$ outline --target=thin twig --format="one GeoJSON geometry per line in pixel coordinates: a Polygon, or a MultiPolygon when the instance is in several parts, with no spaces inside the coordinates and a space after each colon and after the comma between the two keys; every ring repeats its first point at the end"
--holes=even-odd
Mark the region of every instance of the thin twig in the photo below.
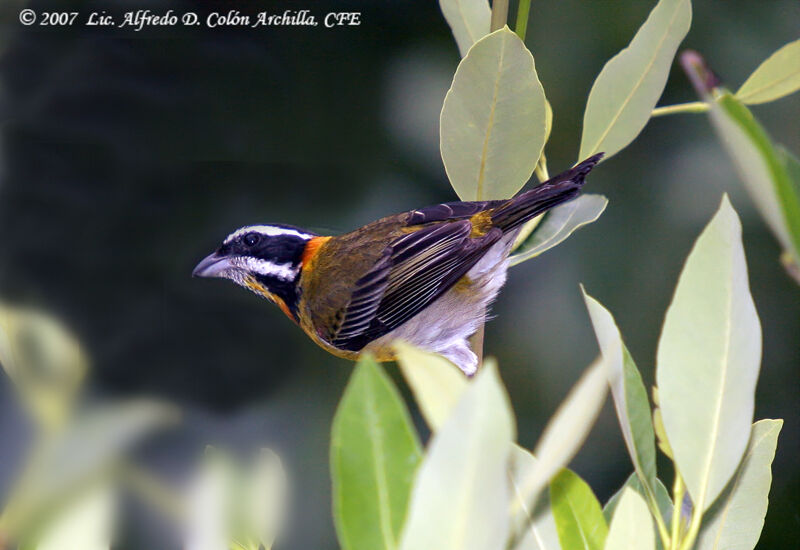
{"type": "Polygon", "coordinates": [[[492,5],[491,20],[491,25],[490,29],[492,33],[502,28],[507,24],[508,16],[508,0],[495,0],[492,5]]]}
{"type": "Polygon", "coordinates": [[[520,0],[519,2],[515,27],[515,32],[523,42],[525,39],[529,16],[531,0],[520,0]]]}
{"type": "Polygon", "coordinates": [[[653,110],[650,117],[655,117],[681,113],[698,113],[707,112],[710,108],[709,104],[705,102],[698,101],[692,102],[667,106],[658,107],[653,110]]]}

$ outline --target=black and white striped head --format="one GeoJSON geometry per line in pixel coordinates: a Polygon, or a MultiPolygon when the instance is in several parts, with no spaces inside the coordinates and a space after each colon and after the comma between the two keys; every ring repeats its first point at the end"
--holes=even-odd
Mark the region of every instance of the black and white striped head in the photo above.
{"type": "Polygon", "coordinates": [[[300,274],[303,254],[306,244],[316,235],[294,227],[282,225],[253,225],[243,227],[228,235],[217,250],[202,260],[194,269],[193,276],[226,278],[274,301],[276,297],[281,299],[291,311],[297,298],[295,286],[300,274]]]}

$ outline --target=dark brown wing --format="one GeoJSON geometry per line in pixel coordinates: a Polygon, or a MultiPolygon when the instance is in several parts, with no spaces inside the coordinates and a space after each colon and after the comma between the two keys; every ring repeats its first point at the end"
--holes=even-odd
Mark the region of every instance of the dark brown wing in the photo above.
{"type": "Polygon", "coordinates": [[[368,343],[400,326],[446,292],[477,263],[490,247],[500,239],[502,231],[494,228],[481,237],[471,239],[472,223],[468,220],[432,224],[398,238],[391,243],[381,258],[370,271],[358,281],[350,302],[345,309],[341,325],[331,342],[335,347],[346,350],[358,351],[368,343]]]}

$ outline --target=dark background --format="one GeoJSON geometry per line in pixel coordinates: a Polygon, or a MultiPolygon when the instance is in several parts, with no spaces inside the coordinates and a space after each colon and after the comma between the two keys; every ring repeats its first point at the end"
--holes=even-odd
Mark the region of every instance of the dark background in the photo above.
{"type": "MultiPolygon", "coordinates": [[[[94,363],[89,385],[95,396],[153,395],[181,404],[185,412],[183,427],[149,444],[147,458],[166,475],[178,477],[209,442],[245,449],[269,444],[283,455],[296,481],[293,525],[280,549],[336,549],[331,516],[328,453],[330,423],[352,365],[315,348],[276,308],[227,282],[190,279],[191,267],[233,229],[254,222],[283,222],[325,231],[346,231],[383,215],[454,198],[438,154],[438,112],[460,57],[435,1],[136,2],[115,2],[4,2],[0,8],[2,158],[0,162],[0,298],[43,307],[66,320],[86,344],[94,363]],[[82,13],[150,8],[154,10],[311,9],[319,18],[329,11],[362,11],[362,26],[345,28],[147,29],[22,27],[17,20],[20,9],[78,8],[82,13]]],[[[601,219],[544,256],[513,269],[487,328],[486,352],[497,357],[517,413],[520,443],[532,447],[551,413],[598,350],[578,288],[580,282],[613,312],[648,385],[652,383],[659,328],[689,247],[728,191],[742,218],[751,286],[764,331],[764,353],[755,418],[784,418],[762,548],[791,548],[800,536],[799,387],[800,292],[778,265],[779,248],[755,212],[703,114],[653,119],[637,141],[594,171],[587,190],[608,195],[611,204],[601,219]]],[[[533,3],[527,41],[556,117],[547,153],[552,174],[575,163],[586,96],[604,62],[626,45],[655,2],[570,0],[533,3]]],[[[799,36],[800,4],[795,0],[695,0],[693,26],[683,46],[698,49],[733,90],[774,50],[799,36]]],[[[610,403],[573,465],[605,502],[632,469],[610,403]]],[[[753,110],[777,141],[800,153],[800,94],[753,110]]],[[[176,548],[181,543],[156,514],[139,512],[124,526],[119,548],[176,548]]],[[[0,376],[0,472],[6,487],[14,467],[8,458],[23,436],[8,380],[0,376]]],[[[695,100],[690,84],[676,65],[660,104],[695,100]]],[[[661,477],[672,479],[666,463],[661,477]]]]}

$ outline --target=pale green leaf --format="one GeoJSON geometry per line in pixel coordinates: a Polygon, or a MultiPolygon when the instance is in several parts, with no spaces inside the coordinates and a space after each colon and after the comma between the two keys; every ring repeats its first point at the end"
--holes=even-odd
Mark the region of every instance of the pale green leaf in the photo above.
{"type": "MultiPolygon", "coordinates": [[[[615,510],[623,493],[627,489],[631,489],[635,491],[645,499],[647,498],[644,488],[638,476],[634,473],[629,476],[625,483],[608,501],[603,509],[603,514],[607,522],[611,522],[615,510]]],[[[672,513],[673,505],[669,492],[659,478],[655,480],[655,498],[657,506],[665,525],[669,525],[672,513]]],[[[663,548],[661,538],[656,536],[656,547],[660,550],[663,548]]],[[[654,522],[654,529],[658,528],[654,522]]]]}
{"type": "Polygon", "coordinates": [[[712,102],[710,113],[712,123],[756,207],[783,248],[796,258],[800,259],[800,193],[787,172],[787,166],[764,130],[749,110],[730,94],[725,93],[716,102],[712,102]]]}
{"type": "Polygon", "coordinates": [[[185,505],[184,546],[185,550],[226,550],[232,548],[251,550],[265,549],[270,550],[284,523],[284,516],[288,503],[288,482],[281,461],[275,453],[268,449],[261,449],[251,462],[247,464],[224,452],[208,446],[203,460],[188,488],[185,505]]]}
{"type": "Polygon", "coordinates": [[[545,100],[545,136],[544,140],[546,144],[549,139],[552,128],[553,120],[553,113],[551,105],[549,101],[545,100]]]}
{"type": "Polygon", "coordinates": [[[551,507],[562,549],[577,550],[603,550],[608,530],[600,505],[588,484],[572,471],[564,469],[555,476],[550,484],[550,493],[551,507]]]}
{"type": "Polygon", "coordinates": [[[333,422],[331,448],[331,463],[333,483],[334,517],[340,544],[344,550],[392,550],[397,548],[400,534],[405,519],[412,481],[421,455],[420,444],[402,399],[393,384],[379,365],[370,357],[359,361],[342,398],[333,422]]]}
{"type": "Polygon", "coordinates": [[[254,461],[248,476],[246,501],[250,503],[246,511],[248,517],[247,522],[251,527],[253,536],[259,541],[265,550],[270,550],[276,539],[280,534],[286,521],[285,513],[288,506],[288,479],[281,460],[276,453],[269,449],[261,449],[254,461]]]}
{"type": "Polygon", "coordinates": [[[632,142],[645,126],[664,89],[672,62],[678,47],[690,28],[692,13],[691,0],[660,0],[638,31],[629,45],[606,63],[593,85],[588,98],[584,119],[579,159],[583,159],[599,152],[605,152],[608,159],[632,142]]]}
{"type": "MultiPolygon", "coordinates": [[[[437,431],[449,416],[460,397],[469,385],[468,380],[458,368],[440,355],[423,351],[404,343],[395,343],[399,366],[411,388],[422,414],[432,431],[437,431]]],[[[535,466],[536,460],[530,452],[514,444],[511,449],[511,472],[512,500],[515,504],[516,513],[512,520],[512,533],[520,535],[515,550],[544,550],[552,548],[558,549],[555,528],[549,509],[549,502],[541,498],[531,507],[527,496],[521,492],[522,481],[535,466]],[[521,528],[526,528],[526,533],[518,533],[521,528]]]]}
{"type": "Polygon", "coordinates": [[[438,0],[441,10],[453,34],[462,57],[466,55],[471,46],[490,32],[491,9],[487,0],[438,0]]]}
{"type": "Polygon", "coordinates": [[[749,443],[741,464],[731,482],[715,504],[704,516],[696,548],[698,550],[753,550],[760,536],[768,506],[768,497],[772,479],[771,466],[775,454],[778,436],[783,424],[783,420],[760,420],[753,425],[749,443]]]}
{"type": "Polygon", "coordinates": [[[601,350],[608,369],[609,382],[622,433],[636,472],[645,484],[645,489],[650,495],[654,495],[656,474],[655,451],[655,439],[647,393],[640,374],[623,340],[613,317],[602,305],[584,291],[583,294],[601,350]]]}
{"type": "Polygon", "coordinates": [[[404,376],[414,395],[419,408],[428,425],[432,431],[436,431],[450,415],[455,405],[468,385],[468,380],[460,369],[440,355],[424,351],[403,342],[397,342],[394,346],[397,353],[397,361],[404,376]]]}
{"type": "Polygon", "coordinates": [[[605,550],[629,550],[634,548],[638,550],[655,550],[655,536],[652,519],[645,500],[634,490],[630,488],[625,488],[613,514],[605,544],[605,550]]]}
{"type": "Polygon", "coordinates": [[[605,196],[592,194],[584,194],[575,199],[560,205],[548,211],[528,238],[516,248],[510,259],[510,265],[515,265],[537,256],[563,242],[575,231],[583,226],[596,221],[605,209],[608,202],[605,196]]]}
{"type": "MultiPolygon", "coordinates": [[[[585,372],[569,393],[546,427],[537,444],[534,454],[537,458],[536,467],[531,469],[521,482],[520,493],[526,496],[527,502],[534,502],[539,493],[556,473],[566,466],[579,449],[594,423],[604,402],[607,391],[607,379],[605,363],[601,360],[596,360],[585,372]]],[[[518,501],[513,501],[511,506],[512,514],[518,513],[518,501]]]]}
{"type": "Polygon", "coordinates": [[[30,459],[9,500],[10,504],[2,520],[10,522],[10,528],[24,529],[60,504],[74,492],[109,474],[111,469],[130,448],[144,437],[157,429],[175,421],[176,415],[172,408],[151,401],[133,401],[111,405],[98,406],[74,417],[64,429],[46,438],[30,459]]]}
{"type": "Polygon", "coordinates": [[[508,400],[494,364],[487,362],[466,389],[447,420],[433,436],[415,479],[408,516],[403,532],[400,548],[404,550],[436,549],[441,550],[496,550],[507,538],[509,525],[508,508],[508,460],[514,433],[513,418],[508,400]]]}
{"type": "Polygon", "coordinates": [[[32,547],[36,550],[110,550],[115,512],[114,492],[107,484],[88,491],[58,513],[52,520],[48,522],[32,547]]]}
{"type": "Polygon", "coordinates": [[[666,314],[657,353],[657,380],[662,418],[677,467],[684,479],[694,505],[704,511],[711,505],[734,473],[746,448],[754,409],[754,393],[761,357],[761,327],[749,289],[745,257],[741,239],[741,226],[737,215],[725,195],[719,210],[697,240],[684,266],[671,304],[666,314]]]}
{"type": "Polygon", "coordinates": [[[32,415],[43,428],[50,430],[57,428],[67,421],[77,393],[87,370],[87,359],[76,338],[55,319],[39,311],[11,307],[0,303],[0,364],[14,383],[23,397],[23,401],[32,415]]]}
{"type": "Polygon", "coordinates": [[[544,92],[536,72],[533,56],[516,34],[505,27],[479,40],[469,51],[457,68],[452,85],[445,98],[440,121],[440,146],[444,165],[452,186],[462,200],[509,199],[528,181],[536,165],[544,145],[546,125],[546,112],[544,92]]]}
{"type": "Polygon", "coordinates": [[[736,98],[747,104],[758,104],[775,100],[795,92],[800,88],[800,40],[796,40],[783,46],[764,61],[748,78],[736,93],[736,98]]]}
{"type": "Polygon", "coordinates": [[[511,532],[517,542],[510,550],[561,550],[553,515],[551,510],[548,491],[543,491],[535,503],[529,503],[527,496],[519,492],[524,480],[536,466],[537,461],[529,451],[515,445],[512,449],[510,459],[510,474],[512,485],[512,498],[519,501],[520,507],[516,514],[511,518],[511,532]]]}
{"type": "MultiPolygon", "coordinates": [[[[634,490],[639,493],[642,497],[647,498],[639,477],[635,473],[630,475],[623,486],[611,497],[603,508],[603,512],[606,520],[610,522],[615,508],[624,489],[629,488],[634,490]]],[[[660,479],[656,479],[655,486],[655,496],[659,511],[666,523],[670,522],[673,505],[669,492],[660,479]]]]}

